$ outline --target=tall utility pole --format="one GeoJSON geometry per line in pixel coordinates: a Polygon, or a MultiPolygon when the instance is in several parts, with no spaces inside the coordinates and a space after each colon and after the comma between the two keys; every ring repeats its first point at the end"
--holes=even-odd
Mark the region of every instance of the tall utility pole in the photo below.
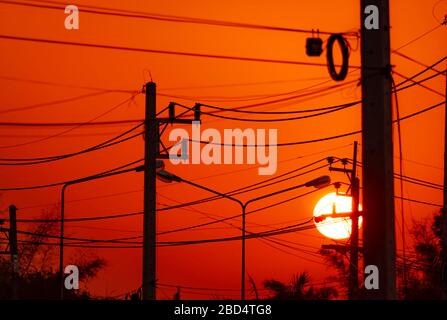
{"type": "Polygon", "coordinates": [[[148,82],[145,87],[146,100],[145,107],[145,131],[144,135],[145,141],[144,183],[144,211],[143,234],[143,254],[142,287],[142,296],[143,300],[156,300],[156,162],[158,146],[158,126],[156,120],[156,84],[153,82],[148,82]]]}
{"type": "Polygon", "coordinates": [[[14,300],[18,299],[18,275],[19,271],[18,264],[18,257],[17,234],[17,224],[16,215],[17,209],[13,204],[9,208],[10,219],[9,238],[10,249],[11,259],[11,298],[14,300]]]}
{"type": "Polygon", "coordinates": [[[392,121],[391,104],[390,26],[389,21],[389,0],[361,0],[361,31],[362,87],[362,127],[363,195],[363,225],[364,259],[365,266],[372,265],[377,266],[379,273],[379,289],[365,290],[366,299],[397,299],[396,288],[394,201],[393,168],[392,121]],[[371,9],[378,17],[378,28],[372,27],[366,23],[371,17],[371,9]]]}
{"type": "Polygon", "coordinates": [[[357,165],[357,141],[354,142],[354,147],[353,164],[351,174],[351,185],[352,205],[351,228],[351,235],[350,239],[351,243],[350,258],[350,282],[351,294],[350,299],[356,299],[359,286],[358,273],[358,258],[359,228],[359,180],[356,175],[357,165]]]}
{"type": "Polygon", "coordinates": [[[443,294],[443,298],[446,299],[447,295],[447,79],[446,82],[446,95],[445,100],[446,98],[445,109],[445,125],[444,148],[444,180],[443,197],[442,220],[442,248],[443,258],[442,283],[444,291],[443,294]]]}

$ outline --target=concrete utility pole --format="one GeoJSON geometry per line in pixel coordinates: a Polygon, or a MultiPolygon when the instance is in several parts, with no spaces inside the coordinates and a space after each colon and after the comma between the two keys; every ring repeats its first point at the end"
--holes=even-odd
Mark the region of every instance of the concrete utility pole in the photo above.
{"type": "Polygon", "coordinates": [[[351,239],[350,262],[350,299],[356,299],[359,286],[358,275],[358,255],[359,247],[358,249],[359,235],[359,180],[356,175],[357,163],[357,140],[354,143],[354,148],[353,165],[351,173],[351,192],[352,198],[351,239]]]}
{"type": "Polygon", "coordinates": [[[376,265],[379,271],[379,289],[365,290],[365,298],[370,299],[397,299],[396,289],[395,242],[393,165],[391,94],[390,36],[389,13],[389,0],[361,0],[361,41],[362,77],[362,131],[363,191],[363,226],[364,260],[365,266],[376,265]],[[371,16],[375,12],[378,17],[378,28],[369,24],[371,16]]]}
{"type": "Polygon", "coordinates": [[[158,126],[156,120],[156,84],[153,82],[148,82],[145,87],[146,100],[145,111],[145,131],[144,135],[145,141],[144,181],[144,210],[143,233],[143,247],[142,296],[143,300],[156,300],[156,162],[158,147],[158,126]]]}
{"type": "Polygon", "coordinates": [[[444,180],[443,197],[442,220],[442,251],[444,256],[443,260],[444,266],[443,264],[442,277],[442,283],[444,291],[443,294],[443,298],[446,299],[447,295],[447,235],[447,79],[446,82],[446,88],[445,119],[444,154],[444,180]]]}
{"type": "Polygon", "coordinates": [[[18,299],[18,276],[19,272],[18,257],[17,234],[17,223],[16,216],[17,208],[13,205],[9,206],[10,219],[9,242],[10,246],[11,262],[11,289],[12,289],[11,293],[11,297],[14,301],[18,299]]]}

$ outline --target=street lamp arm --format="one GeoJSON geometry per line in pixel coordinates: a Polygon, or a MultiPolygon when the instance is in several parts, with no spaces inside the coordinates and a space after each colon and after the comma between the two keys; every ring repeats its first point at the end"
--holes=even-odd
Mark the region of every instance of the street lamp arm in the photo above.
{"type": "Polygon", "coordinates": [[[67,186],[80,183],[89,181],[103,178],[121,174],[134,171],[138,172],[142,170],[139,168],[144,166],[137,166],[139,167],[134,167],[117,171],[93,175],[73,180],[69,181],[64,184],[63,189],[64,190],[67,186]]]}
{"type": "Polygon", "coordinates": [[[260,196],[249,200],[245,203],[245,207],[247,207],[250,203],[254,202],[267,198],[280,194],[290,191],[307,186],[305,184],[301,184],[296,186],[280,190],[276,192],[260,196]]]}
{"type": "Polygon", "coordinates": [[[59,251],[59,273],[60,299],[63,300],[64,296],[64,272],[63,268],[64,254],[64,231],[65,209],[65,192],[68,186],[89,181],[108,177],[126,173],[128,172],[135,171],[139,172],[143,166],[137,166],[139,167],[134,167],[117,171],[108,172],[77,179],[66,182],[62,187],[61,192],[61,215],[60,217],[61,221],[60,228],[59,251]]]}
{"type": "Polygon", "coordinates": [[[191,181],[189,181],[177,176],[175,176],[175,180],[181,182],[188,184],[197,188],[199,188],[227,199],[238,203],[241,207],[242,208],[244,207],[244,203],[240,200],[238,199],[221,192],[211,189],[202,185],[197,184],[191,181]]]}

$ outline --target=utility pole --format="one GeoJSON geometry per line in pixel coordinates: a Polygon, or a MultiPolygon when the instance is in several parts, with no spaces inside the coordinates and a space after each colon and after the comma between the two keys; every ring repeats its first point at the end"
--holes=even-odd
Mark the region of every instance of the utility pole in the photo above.
{"type": "MultiPolygon", "coordinates": [[[[358,271],[358,256],[359,248],[358,244],[359,240],[359,207],[359,180],[356,175],[357,165],[358,142],[355,140],[353,151],[353,163],[351,169],[344,168],[335,168],[331,166],[328,170],[341,172],[349,174],[352,203],[352,210],[350,214],[351,222],[350,248],[349,269],[349,299],[356,299],[359,286],[358,271]]],[[[326,216],[334,217],[342,217],[347,214],[340,214],[334,213],[326,216]]],[[[321,219],[326,218],[323,215],[321,219]]]]}
{"type": "Polygon", "coordinates": [[[444,182],[443,195],[442,222],[442,252],[443,256],[442,263],[443,261],[442,275],[441,282],[442,280],[443,294],[443,298],[446,299],[447,295],[447,79],[446,81],[446,95],[445,99],[446,99],[445,107],[444,112],[445,110],[445,124],[444,147],[444,182]]]}
{"type": "Polygon", "coordinates": [[[18,257],[17,234],[17,224],[16,215],[17,209],[13,204],[9,208],[10,219],[9,238],[10,249],[11,259],[11,297],[14,301],[18,299],[18,275],[19,271],[18,264],[18,257]]]}
{"type": "Polygon", "coordinates": [[[397,299],[396,288],[394,200],[393,160],[391,97],[390,33],[389,14],[389,0],[361,0],[361,53],[362,67],[361,71],[362,85],[362,132],[363,190],[363,224],[364,260],[365,266],[374,265],[379,269],[379,289],[365,290],[365,298],[370,299],[397,299]],[[378,28],[372,27],[366,23],[375,12],[378,19],[378,28]]]}
{"type": "Polygon", "coordinates": [[[156,84],[153,82],[148,82],[145,87],[146,102],[145,105],[145,131],[144,135],[145,141],[144,176],[144,210],[143,233],[143,245],[142,296],[143,300],[156,300],[156,160],[158,152],[159,141],[158,136],[158,125],[156,121],[156,84]]]}
{"type": "Polygon", "coordinates": [[[350,262],[350,277],[351,299],[356,299],[359,286],[358,273],[358,258],[359,226],[359,180],[356,175],[357,163],[357,141],[354,142],[354,147],[353,166],[351,172],[351,185],[352,205],[351,228],[351,239],[350,262]]]}

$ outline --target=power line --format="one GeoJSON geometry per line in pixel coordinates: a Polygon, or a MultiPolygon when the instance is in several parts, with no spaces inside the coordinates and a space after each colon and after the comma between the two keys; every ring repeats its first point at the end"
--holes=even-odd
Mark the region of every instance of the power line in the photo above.
{"type": "MultiPolygon", "coordinates": [[[[74,122],[56,123],[31,123],[9,122],[0,122],[0,126],[21,127],[33,127],[37,128],[42,127],[48,127],[71,126],[88,126],[111,125],[115,125],[130,124],[144,121],[142,120],[118,120],[116,121],[108,121],[85,123],[74,122]]],[[[309,93],[299,94],[289,97],[253,104],[238,106],[230,110],[238,110],[273,104],[276,103],[294,100],[300,98],[307,96],[312,95],[318,94],[320,96],[325,91],[339,88],[343,86],[349,85],[350,83],[357,82],[357,80],[355,80],[340,85],[340,84],[335,85],[320,89],[318,91],[309,93]]],[[[297,93],[312,88],[330,81],[325,81],[325,82],[315,85],[310,86],[303,89],[296,90],[289,93],[297,93]]],[[[331,109],[336,107],[328,107],[327,109],[331,109]]],[[[327,110],[324,108],[319,108],[322,110],[327,110]]],[[[296,111],[296,113],[300,113],[302,111],[296,111]]],[[[310,110],[304,112],[312,112],[310,110]]]]}
{"type": "MultiPolygon", "coordinates": [[[[132,213],[115,214],[100,216],[86,217],[72,218],[68,218],[64,219],[64,222],[83,222],[88,221],[105,220],[121,218],[134,216],[141,215],[144,213],[142,212],[130,212],[132,213]]],[[[17,219],[18,222],[23,223],[57,223],[62,221],[59,219],[17,219]]]]}
{"type": "MultiPolygon", "coordinates": [[[[70,200],[66,200],[65,203],[69,203],[85,201],[111,197],[116,196],[125,195],[139,192],[143,191],[143,189],[139,189],[137,190],[133,190],[121,192],[112,193],[96,196],[91,197],[74,199],[70,200]]],[[[44,204],[41,204],[22,207],[18,208],[20,211],[25,210],[37,208],[54,206],[60,204],[58,203],[48,203],[44,204]]]]}
{"type": "MultiPolygon", "coordinates": [[[[301,247],[310,247],[314,249],[317,248],[298,243],[270,237],[265,239],[256,239],[261,242],[277,250],[282,252],[310,262],[319,263],[319,262],[309,259],[303,257],[298,255],[282,249],[275,245],[279,245],[288,248],[286,249],[291,249],[302,252],[302,253],[315,256],[314,252],[301,248],[297,248],[285,243],[286,242],[291,243],[297,245],[301,247]]],[[[211,217],[211,213],[205,213],[201,211],[190,209],[192,211],[196,211],[204,215],[209,218],[215,219],[217,218],[211,217]]],[[[242,228],[234,225],[230,223],[224,222],[232,227],[237,229],[242,230],[242,228]]],[[[259,225],[267,227],[273,229],[275,228],[270,226],[264,225],[259,225]]],[[[312,221],[312,219],[308,219],[308,221],[312,221]]],[[[252,232],[248,232],[251,234],[252,232]]]]}
{"type": "MultiPolygon", "coordinates": [[[[4,188],[0,188],[0,191],[12,191],[29,190],[46,188],[64,185],[68,182],[73,181],[78,179],[73,179],[75,180],[70,180],[66,181],[47,184],[41,185],[37,185],[21,187],[4,188]]],[[[138,163],[142,161],[144,159],[139,159],[141,160],[134,161],[126,164],[106,171],[100,172],[91,176],[100,176],[104,174],[116,171],[138,163]]]]}
{"type": "Polygon", "coordinates": [[[421,75],[429,70],[433,68],[447,59],[447,56],[444,56],[431,65],[427,67],[421,71],[415,74],[409,78],[400,83],[395,86],[395,88],[397,88],[410,81],[421,75]]]}
{"type": "Polygon", "coordinates": [[[442,26],[442,24],[439,24],[425,32],[413,39],[402,45],[396,49],[392,50],[393,53],[404,48],[405,47],[415,42],[429,34],[436,30],[442,26]]]}
{"type": "MultiPolygon", "coordinates": [[[[195,143],[207,144],[231,147],[264,147],[275,146],[279,147],[292,146],[320,142],[337,139],[353,135],[358,134],[362,132],[362,130],[357,130],[359,131],[355,131],[342,134],[315,139],[309,140],[289,142],[272,144],[268,145],[238,144],[219,143],[207,141],[188,139],[188,141],[195,143]]],[[[393,121],[394,122],[406,120],[413,117],[424,113],[432,110],[444,104],[444,101],[426,108],[419,111],[400,118],[393,121]]]]}
{"type": "MultiPolygon", "coordinates": [[[[403,162],[402,158],[403,158],[402,144],[401,123],[400,121],[397,121],[398,135],[399,157],[399,174],[403,177],[403,162]]],[[[406,249],[405,226],[404,203],[402,198],[401,201],[401,212],[402,232],[401,230],[402,238],[402,245],[403,255],[406,259],[406,249]]],[[[400,119],[400,113],[398,100],[398,96],[397,92],[399,89],[394,90],[395,103],[396,115],[396,119],[400,119]]],[[[405,265],[403,269],[403,274],[405,290],[405,295],[407,292],[407,271],[405,265]]],[[[403,181],[401,178],[400,185],[400,190],[402,197],[404,193],[403,181]]],[[[396,86],[393,76],[391,77],[392,82],[395,88],[396,86]]]]}
{"type": "Polygon", "coordinates": [[[7,161],[4,163],[0,163],[0,165],[8,166],[15,165],[31,165],[51,162],[64,159],[105,148],[116,145],[135,138],[141,135],[141,132],[124,138],[125,136],[141,127],[145,123],[141,123],[135,126],[112,138],[88,148],[75,152],[64,154],[44,157],[24,158],[0,158],[0,161],[7,161]]]}
{"type": "MultiPolygon", "coordinates": [[[[278,161],[278,163],[283,163],[306,158],[321,154],[326,154],[330,152],[343,149],[353,145],[351,144],[344,145],[319,151],[317,152],[299,156],[295,156],[287,159],[278,161]]],[[[204,176],[191,180],[196,181],[226,175],[238,173],[244,171],[255,169],[258,167],[256,166],[254,167],[246,168],[235,170],[228,172],[214,174],[212,175],[204,176]]],[[[93,199],[103,198],[113,196],[139,192],[143,190],[141,189],[135,190],[116,193],[109,194],[98,196],[86,198],[69,200],[65,202],[72,202],[88,200],[93,199]]],[[[30,209],[40,207],[48,207],[53,205],[57,205],[59,203],[50,203],[48,204],[42,204],[29,206],[19,208],[22,210],[30,209]]],[[[237,191],[245,188],[237,189],[237,191]]],[[[272,177],[267,180],[273,179],[272,177]]],[[[297,170],[293,170],[294,173],[297,170]]],[[[170,186],[169,184],[165,186],[170,186]]],[[[307,167],[308,165],[304,166],[307,167]]]]}
{"type": "Polygon", "coordinates": [[[56,122],[58,123],[52,122],[47,123],[41,122],[37,123],[37,122],[33,123],[15,122],[0,122],[0,126],[13,127],[31,127],[35,128],[42,127],[55,127],[78,126],[112,126],[116,125],[131,124],[140,123],[144,120],[140,119],[129,119],[125,120],[103,121],[94,122],[90,123],[80,122],[56,122]]]}
{"type": "MultiPolygon", "coordinates": [[[[266,183],[274,179],[268,179],[261,182],[257,183],[241,188],[236,189],[227,193],[229,195],[233,196],[260,189],[273,185],[286,181],[296,178],[309,173],[314,172],[323,168],[327,167],[327,165],[323,165],[295,175],[277,181],[266,183]]],[[[199,200],[188,202],[190,203],[176,205],[166,208],[159,209],[162,211],[175,209],[183,207],[186,205],[188,206],[193,205],[201,204],[223,198],[219,196],[212,196],[210,197],[199,200]]],[[[290,174],[290,172],[283,175],[282,176],[290,174]]],[[[276,177],[275,179],[279,178],[280,176],[276,177]]],[[[296,170],[291,171],[295,172],[296,170]]]]}
{"type": "MultiPolygon", "coordinates": [[[[426,180],[413,177],[399,173],[395,172],[394,174],[394,178],[415,184],[441,190],[443,189],[443,185],[426,180]]],[[[362,168],[362,162],[357,160],[357,165],[362,168]]],[[[349,162],[352,162],[352,159],[346,158],[349,162]]],[[[342,159],[337,159],[340,160],[342,159]]]]}
{"type": "MultiPolygon", "coordinates": [[[[108,136],[118,134],[120,133],[116,131],[109,132],[111,131],[108,132],[95,132],[80,134],[66,134],[62,136],[54,137],[57,138],[81,138],[85,137],[104,136],[108,136]]],[[[48,135],[36,134],[0,134],[0,138],[38,138],[45,137],[48,135]]]]}
{"type": "Polygon", "coordinates": [[[408,198],[398,196],[394,196],[394,198],[401,199],[405,200],[406,201],[417,203],[423,204],[431,206],[434,206],[442,208],[443,207],[442,205],[430,202],[419,200],[408,198]]]}
{"type": "Polygon", "coordinates": [[[279,84],[286,83],[301,82],[327,79],[327,77],[312,77],[310,78],[289,79],[277,80],[259,81],[251,82],[247,82],[225,83],[221,84],[203,85],[188,86],[174,87],[162,88],[158,91],[169,91],[188,90],[203,89],[226,88],[233,87],[254,86],[272,84],[279,84]]]}
{"type": "MultiPolygon", "coordinates": [[[[110,219],[120,217],[125,217],[139,215],[143,212],[137,212],[135,213],[113,215],[98,217],[78,218],[66,219],[66,222],[74,222],[95,220],[106,219],[110,219]]],[[[240,214],[233,216],[198,225],[195,225],[179,229],[156,233],[159,235],[188,230],[199,227],[226,221],[242,215],[240,214]]],[[[250,214],[277,206],[286,203],[313,193],[318,191],[317,189],[285,200],[263,207],[248,212],[245,214],[250,214]]],[[[297,227],[304,225],[312,221],[313,218],[303,223],[296,224],[279,228],[273,230],[274,232],[270,235],[276,235],[298,231],[297,227]],[[293,231],[286,231],[291,230],[293,231]]],[[[80,241],[107,242],[123,243],[120,239],[107,240],[98,240],[75,238],[64,238],[68,240],[80,241]]],[[[21,219],[20,222],[34,222],[38,221],[42,223],[55,222],[60,222],[60,220],[54,219],[32,220],[21,219]]],[[[263,234],[263,237],[267,236],[267,232],[270,232],[271,230],[263,233],[257,233],[253,235],[263,234]]],[[[142,237],[140,235],[136,237],[128,237],[125,239],[137,239],[142,237]]],[[[167,245],[172,244],[169,242],[160,242],[161,245],[167,245]]],[[[221,241],[231,241],[236,239],[229,240],[225,238],[221,241]]],[[[55,236],[54,236],[54,238],[60,238],[55,236]]],[[[186,244],[182,242],[181,245],[186,244]]],[[[210,242],[216,242],[215,240],[210,242]]],[[[310,227],[314,228],[315,226],[310,227]]],[[[128,243],[130,242],[123,242],[128,243]]]]}
{"type": "Polygon", "coordinates": [[[435,72],[440,73],[442,73],[443,72],[435,68],[433,68],[424,63],[421,62],[415,59],[397,51],[393,52],[393,53],[401,57],[417,64],[426,68],[428,68],[435,72]]]}
{"type": "Polygon", "coordinates": [[[100,118],[112,112],[128,102],[133,101],[134,97],[140,93],[135,93],[130,97],[116,105],[113,106],[104,112],[85,122],[78,125],[65,130],[55,134],[50,135],[46,137],[41,138],[17,144],[2,146],[0,146],[0,149],[13,148],[28,145],[34,144],[39,142],[46,141],[52,138],[60,136],[72,131],[80,127],[85,125],[85,123],[91,123],[100,118]]]}
{"type": "MultiPolygon", "coordinates": [[[[144,12],[110,8],[87,5],[82,5],[82,12],[93,14],[132,18],[144,19],[177,23],[200,24],[215,26],[252,29],[271,31],[277,31],[297,33],[314,34],[313,30],[300,29],[296,28],[264,25],[218,20],[198,18],[160,14],[150,13],[144,12]]],[[[0,3],[49,9],[54,9],[59,10],[65,8],[66,4],[64,3],[53,1],[39,1],[46,4],[26,3],[22,2],[1,0],[0,3]]],[[[346,32],[344,33],[340,33],[346,36],[358,37],[357,32],[346,32]]],[[[319,34],[330,35],[334,32],[322,31],[318,30],[319,34]]]]}
{"type": "MultiPolygon", "coordinates": [[[[304,166],[285,173],[279,176],[267,179],[263,181],[243,187],[233,190],[227,193],[227,194],[232,196],[256,190],[297,177],[311,172],[323,167],[316,168],[300,174],[266,185],[264,184],[266,183],[279,178],[309,167],[322,161],[323,160],[319,160],[304,166]]],[[[65,219],[66,222],[75,222],[95,220],[109,219],[119,217],[133,216],[134,215],[142,214],[142,212],[136,212],[138,213],[122,214],[115,214],[107,216],[97,217],[84,217],[69,219],[65,219]]],[[[212,196],[214,197],[210,197],[173,206],[162,208],[157,209],[157,211],[165,211],[189,206],[203,203],[220,199],[222,197],[216,196],[217,197],[212,196]]],[[[19,222],[24,223],[45,223],[61,222],[60,219],[18,219],[19,222]]],[[[215,222],[215,223],[230,220],[230,218],[225,218],[224,220],[215,222]]],[[[121,167],[117,168],[113,170],[115,171],[123,168],[121,167]]],[[[172,233],[172,231],[167,231],[166,233],[172,233]]],[[[241,216],[240,214],[235,217],[241,216]]],[[[128,164],[128,166],[132,164],[128,164]]]]}
{"type": "Polygon", "coordinates": [[[196,105],[203,106],[209,108],[227,112],[231,112],[251,114],[261,115],[268,114],[295,114],[315,112],[322,111],[338,109],[344,107],[349,107],[361,103],[361,100],[352,102],[338,105],[334,106],[323,107],[310,109],[295,110],[287,111],[253,111],[249,110],[231,109],[207,104],[199,103],[196,105]]]}
{"type": "MultiPolygon", "coordinates": [[[[130,249],[131,248],[142,248],[141,245],[118,246],[86,245],[83,243],[106,243],[129,244],[140,243],[138,242],[128,242],[116,239],[107,240],[97,239],[90,239],[67,237],[63,239],[71,241],[82,241],[77,243],[68,243],[64,246],[71,247],[94,248],[130,249]]],[[[292,225],[290,226],[257,233],[253,233],[247,236],[248,239],[255,238],[262,238],[308,230],[317,228],[314,224],[309,225],[297,224],[296,226],[292,225]]],[[[163,247],[170,246],[178,246],[199,244],[220,242],[235,241],[240,240],[241,236],[236,237],[231,237],[185,241],[174,241],[158,242],[157,246],[163,247]]],[[[59,246],[59,243],[54,243],[20,240],[19,243],[27,243],[36,245],[48,245],[59,246]]],[[[24,231],[18,231],[18,233],[42,237],[49,238],[58,238],[60,237],[44,234],[40,234],[24,231]]],[[[128,237],[124,238],[118,238],[121,239],[131,239],[142,238],[140,237],[128,237]]],[[[328,222],[326,224],[336,223],[334,222],[328,222]]]]}
{"type": "MultiPolygon", "coordinates": [[[[300,231],[302,227],[308,225],[314,218],[302,223],[279,228],[267,231],[255,233],[251,233],[245,237],[249,239],[256,238],[260,238],[300,231]]],[[[231,237],[217,238],[211,239],[207,239],[184,241],[161,241],[157,242],[157,246],[170,246],[185,245],[207,243],[232,241],[241,239],[241,236],[235,236],[231,237]]],[[[71,241],[75,241],[101,243],[135,244],[141,244],[141,242],[123,241],[126,240],[131,240],[140,238],[143,236],[131,236],[133,237],[128,237],[113,239],[103,240],[105,239],[95,239],[72,237],[64,237],[65,240],[71,241]]],[[[17,230],[18,234],[30,235],[40,237],[52,239],[59,239],[59,236],[47,234],[42,234],[20,230],[17,230]]],[[[303,229],[304,231],[310,227],[313,228],[316,226],[312,225],[308,226],[303,229]]],[[[73,245],[73,243],[67,243],[67,245],[73,245]]],[[[9,230],[6,227],[5,230],[9,230]]]]}
{"type": "MultiPolygon", "coordinates": [[[[313,114],[309,115],[293,117],[273,119],[253,119],[234,117],[225,116],[219,115],[209,112],[201,111],[202,114],[207,115],[213,117],[229,120],[237,121],[250,122],[276,122],[289,121],[306,119],[320,116],[324,115],[343,110],[349,108],[358,104],[359,103],[349,103],[351,104],[346,104],[339,107],[333,108],[328,109],[328,110],[313,114]]],[[[176,104],[183,107],[181,104],[176,104]]],[[[190,109],[186,107],[185,108],[190,109]]],[[[198,104],[201,105],[203,104],[198,104]]]]}
{"type": "Polygon", "coordinates": [[[440,170],[443,170],[443,168],[429,164],[413,160],[407,159],[404,158],[404,161],[408,161],[406,162],[412,163],[429,168],[440,170]]]}
{"type": "MultiPolygon", "coordinates": [[[[186,227],[176,229],[168,230],[159,233],[159,235],[177,232],[189,230],[201,227],[212,225],[218,223],[224,222],[233,219],[238,218],[242,216],[242,214],[236,214],[238,215],[233,215],[228,217],[212,221],[204,223],[193,225],[186,227]]],[[[246,211],[246,215],[271,208],[297,199],[308,195],[316,192],[319,190],[313,190],[306,193],[275,203],[271,205],[266,206],[247,212],[246,211]]]]}
{"type": "Polygon", "coordinates": [[[128,93],[132,94],[136,92],[135,90],[125,89],[116,89],[93,87],[89,86],[85,86],[70,84],[66,84],[55,82],[38,80],[9,76],[0,76],[0,79],[4,80],[13,81],[24,82],[43,85],[51,86],[68,88],[73,89],[73,88],[94,91],[104,91],[122,93],[128,93]]]}
{"type": "Polygon", "coordinates": [[[424,82],[432,79],[444,74],[438,73],[427,77],[421,80],[417,81],[411,79],[400,73],[396,71],[393,71],[393,73],[403,78],[407,81],[411,81],[412,83],[396,90],[394,91],[396,92],[410,88],[417,85],[435,94],[440,96],[444,96],[445,95],[427,86],[422,84],[424,82]]]}
{"type": "MultiPolygon", "coordinates": [[[[90,48],[95,48],[117,50],[135,52],[149,53],[170,55],[185,56],[201,58],[205,58],[225,60],[242,61],[265,63],[312,66],[326,67],[326,64],[322,63],[307,62],[299,61],[264,58],[243,57],[239,56],[232,56],[213,54],[199,53],[176,51],[163,50],[121,46],[102,44],[85,43],[81,42],[57,40],[8,35],[4,35],[0,34],[1,39],[31,42],[52,44],[74,46],[90,48]]],[[[358,66],[350,66],[350,68],[358,69],[358,66]]]]}
{"type": "Polygon", "coordinates": [[[395,176],[395,178],[399,179],[399,180],[421,186],[430,188],[439,190],[443,190],[443,187],[440,187],[432,185],[419,182],[403,178],[402,178],[395,176]]]}
{"type": "Polygon", "coordinates": [[[105,90],[101,91],[92,93],[84,94],[68,98],[60,99],[48,102],[39,103],[31,105],[19,107],[9,108],[4,110],[0,110],[0,114],[5,114],[9,113],[22,111],[35,109],[44,107],[57,105],[60,104],[72,102],[84,99],[111,93],[116,93],[116,91],[108,90],[105,90]]]}
{"type": "Polygon", "coordinates": [[[211,102],[220,102],[243,101],[248,101],[265,99],[296,94],[295,96],[283,99],[259,103],[254,104],[246,106],[239,106],[235,109],[242,109],[265,105],[304,97],[319,94],[323,92],[328,92],[334,89],[338,89],[359,81],[360,80],[353,80],[344,82],[344,83],[332,85],[321,88],[316,88],[324,84],[331,82],[331,79],[315,84],[296,90],[274,94],[253,95],[248,97],[205,97],[187,96],[167,94],[160,93],[157,95],[168,97],[176,98],[184,100],[199,100],[211,102]],[[315,88],[315,90],[308,92],[308,90],[312,89],[315,88]]]}

